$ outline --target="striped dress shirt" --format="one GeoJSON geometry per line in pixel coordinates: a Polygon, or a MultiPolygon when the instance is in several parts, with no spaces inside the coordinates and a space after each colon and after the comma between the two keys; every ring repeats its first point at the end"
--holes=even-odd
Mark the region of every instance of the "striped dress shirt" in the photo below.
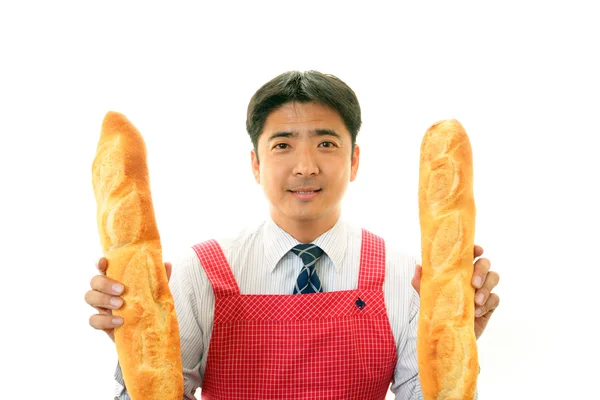
{"type": "MultiPolygon", "coordinates": [[[[292,294],[297,277],[303,265],[301,259],[290,250],[299,242],[277,225],[269,218],[257,227],[241,233],[236,239],[216,240],[221,246],[242,294],[292,294]]],[[[214,296],[211,285],[194,250],[190,247],[175,263],[169,284],[174,298],[180,332],[182,361],[185,385],[184,399],[195,399],[194,392],[202,385],[213,324],[214,296]]],[[[416,340],[419,304],[419,296],[410,284],[417,259],[396,251],[386,243],[386,272],[384,284],[384,298],[391,327],[397,348],[397,360],[391,389],[397,400],[423,399],[419,380],[416,349],[416,340]]],[[[312,242],[325,251],[315,268],[322,284],[323,291],[353,290],[357,288],[362,234],[361,228],[353,225],[340,218],[335,225],[312,242]]],[[[116,398],[129,400],[119,365],[114,376],[116,380],[116,398]]]]}

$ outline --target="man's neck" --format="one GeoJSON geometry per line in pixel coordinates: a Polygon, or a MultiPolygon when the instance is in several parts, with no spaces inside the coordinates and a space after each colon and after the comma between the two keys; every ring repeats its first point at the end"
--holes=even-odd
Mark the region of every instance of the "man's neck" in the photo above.
{"type": "Polygon", "coordinates": [[[331,229],[336,224],[340,217],[340,212],[331,215],[321,219],[313,220],[293,220],[276,215],[272,210],[271,217],[276,224],[282,229],[301,243],[310,243],[323,234],[331,229]]]}

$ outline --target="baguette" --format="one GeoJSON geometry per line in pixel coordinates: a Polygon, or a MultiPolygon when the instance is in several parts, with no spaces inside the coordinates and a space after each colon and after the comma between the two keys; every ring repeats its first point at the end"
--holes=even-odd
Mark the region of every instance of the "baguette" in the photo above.
{"type": "Polygon", "coordinates": [[[420,308],[417,345],[419,371],[424,400],[471,400],[475,397],[478,369],[478,358],[474,324],[474,289],[471,284],[474,266],[475,205],[473,191],[473,175],[471,146],[467,134],[459,122],[455,120],[443,120],[431,126],[425,134],[421,145],[419,191],[419,212],[421,232],[422,260],[422,272],[420,288],[420,308]]]}
{"type": "Polygon", "coordinates": [[[97,224],[104,255],[108,261],[107,276],[124,284],[123,306],[112,314],[123,317],[125,324],[115,329],[115,340],[119,361],[128,393],[133,400],[181,400],[183,396],[183,380],[180,350],[180,340],[176,314],[162,258],[162,249],[151,198],[145,143],[139,131],[120,113],[108,112],[104,119],[96,155],[92,167],[92,181],[97,207],[97,224]]]}

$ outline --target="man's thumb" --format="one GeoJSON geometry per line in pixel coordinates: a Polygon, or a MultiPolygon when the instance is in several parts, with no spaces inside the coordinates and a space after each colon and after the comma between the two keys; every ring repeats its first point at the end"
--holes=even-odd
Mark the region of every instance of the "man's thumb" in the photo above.
{"type": "Polygon", "coordinates": [[[413,287],[417,292],[419,295],[420,293],[420,288],[421,278],[422,266],[418,264],[417,264],[415,268],[414,276],[413,277],[411,283],[413,287]]]}

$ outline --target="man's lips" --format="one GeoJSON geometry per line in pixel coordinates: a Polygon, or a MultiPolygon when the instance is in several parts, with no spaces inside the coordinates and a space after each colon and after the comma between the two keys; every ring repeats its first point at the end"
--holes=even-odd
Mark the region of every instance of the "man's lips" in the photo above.
{"type": "Polygon", "coordinates": [[[288,190],[293,196],[301,200],[309,200],[317,196],[321,189],[314,189],[310,190],[303,188],[302,189],[288,190]]]}
{"type": "Polygon", "coordinates": [[[317,192],[321,190],[321,188],[311,187],[304,187],[300,188],[295,188],[288,191],[290,191],[296,193],[302,193],[317,192]]]}

